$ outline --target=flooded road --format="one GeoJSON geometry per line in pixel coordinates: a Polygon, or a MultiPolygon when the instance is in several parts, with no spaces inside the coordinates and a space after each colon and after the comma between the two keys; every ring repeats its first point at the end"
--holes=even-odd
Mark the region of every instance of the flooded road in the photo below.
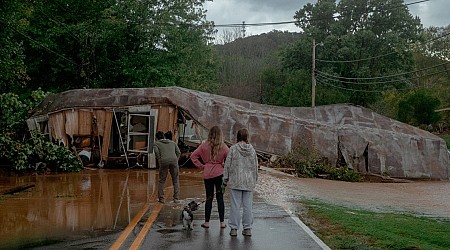
{"type": "Polygon", "coordinates": [[[431,217],[450,219],[450,180],[438,181],[416,181],[408,183],[384,183],[352,182],[336,181],[323,179],[305,178],[301,178],[290,176],[286,174],[261,174],[257,184],[256,191],[269,203],[278,205],[301,214],[302,207],[299,201],[303,199],[317,199],[325,202],[347,207],[351,208],[371,210],[377,212],[395,212],[412,214],[431,217]]]}
{"type": "Polygon", "coordinates": [[[155,195],[157,175],[157,170],[85,170],[78,173],[25,176],[21,177],[2,177],[0,183],[0,189],[27,184],[36,184],[32,188],[10,195],[0,196],[0,249],[23,247],[32,247],[39,243],[46,244],[63,240],[77,239],[85,237],[94,237],[104,234],[122,230],[129,222],[146,201],[155,195]]]}
{"type": "MultiPolygon", "coordinates": [[[[0,196],[0,249],[29,248],[45,245],[100,237],[106,235],[118,235],[150,200],[152,205],[158,204],[156,194],[158,175],[158,170],[104,170],[84,170],[78,173],[37,175],[17,177],[0,177],[0,190],[31,184],[36,185],[26,190],[9,195],[0,196]]],[[[298,214],[302,209],[300,201],[304,199],[318,199],[335,204],[378,211],[411,213],[428,216],[450,218],[449,181],[400,183],[354,183],[316,179],[307,179],[290,176],[263,169],[259,173],[259,177],[256,189],[258,197],[268,203],[282,207],[298,214]]],[[[204,199],[204,191],[202,175],[198,169],[180,169],[181,204],[166,202],[154,226],[159,234],[170,233],[173,227],[180,229],[179,212],[183,205],[193,200],[201,203],[204,199]]],[[[92,248],[107,248],[116,240],[112,238],[92,248]]],[[[169,177],[166,183],[167,191],[165,200],[171,201],[170,188],[171,182],[169,177]]],[[[203,205],[196,214],[196,220],[203,220],[203,205]]],[[[215,211],[212,215],[212,220],[217,220],[215,211]]]]}

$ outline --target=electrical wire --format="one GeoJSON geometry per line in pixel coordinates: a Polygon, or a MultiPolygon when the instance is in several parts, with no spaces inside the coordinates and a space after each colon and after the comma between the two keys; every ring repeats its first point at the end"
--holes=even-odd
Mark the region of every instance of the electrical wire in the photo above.
{"type": "Polygon", "coordinates": [[[355,78],[347,77],[335,76],[322,71],[316,70],[316,72],[332,77],[345,80],[371,80],[388,78],[392,77],[401,76],[409,74],[416,73],[427,70],[450,64],[450,61],[448,61],[443,63],[435,65],[425,68],[413,71],[396,74],[392,75],[375,77],[363,78],[355,78]]]}
{"type": "MultiPolygon", "coordinates": [[[[365,85],[379,84],[390,83],[394,83],[403,81],[406,79],[391,80],[387,81],[373,82],[353,82],[338,80],[338,79],[327,76],[320,74],[316,74],[316,77],[319,77],[326,80],[329,80],[337,82],[346,84],[365,85]]],[[[439,74],[448,72],[448,70],[443,70],[441,71],[435,72],[424,75],[417,76],[408,78],[408,80],[413,80],[431,76],[439,74]]],[[[359,78],[355,80],[358,80],[362,78],[359,78]]]]}
{"type": "Polygon", "coordinates": [[[318,77],[322,79],[332,81],[341,83],[346,84],[364,85],[373,85],[377,84],[394,83],[404,81],[404,79],[392,80],[388,81],[374,82],[358,82],[344,81],[332,78],[331,77],[319,74],[317,74],[316,77],[318,77]]]}
{"type": "MultiPolygon", "coordinates": [[[[300,22],[297,20],[293,21],[289,21],[271,22],[251,23],[240,23],[222,24],[218,24],[213,26],[216,27],[228,27],[233,28],[237,27],[254,26],[266,26],[271,25],[269,26],[275,25],[290,24],[294,24],[300,22]]],[[[413,5],[417,4],[432,1],[430,0],[422,0],[414,2],[413,2],[399,6],[385,9],[381,9],[377,12],[389,10],[396,9],[406,6],[413,5]]],[[[315,19],[310,19],[305,21],[314,21],[329,20],[329,18],[317,18],[315,19]]],[[[339,16],[333,16],[333,18],[339,18],[344,17],[341,15],[337,15],[339,16]]],[[[363,13],[361,14],[366,14],[373,13],[373,11],[363,13]]]]}
{"type": "Polygon", "coordinates": [[[77,65],[77,63],[62,55],[52,50],[43,44],[39,42],[27,35],[8,25],[8,22],[4,21],[3,18],[0,18],[0,22],[3,22],[9,28],[21,35],[28,39],[29,41],[33,42],[43,48],[50,52],[67,61],[75,65],[77,65]]]}
{"type": "MultiPolygon", "coordinates": [[[[395,51],[393,52],[392,52],[380,55],[367,58],[351,60],[327,60],[317,59],[315,60],[319,62],[330,63],[350,63],[357,62],[366,61],[383,57],[388,56],[393,54],[397,54],[399,53],[395,51]]],[[[425,45],[426,44],[442,38],[450,35],[450,32],[437,37],[423,42],[421,45],[425,45]]],[[[410,46],[411,46],[415,44],[410,44],[410,46]]]]}
{"type": "MultiPolygon", "coordinates": [[[[348,91],[360,92],[375,93],[381,93],[387,91],[385,90],[371,90],[357,89],[347,88],[339,86],[325,82],[320,81],[316,81],[316,83],[323,84],[332,87],[348,91]]],[[[412,88],[394,89],[392,90],[400,91],[404,91],[414,89],[414,87],[410,87],[412,88]]]]}

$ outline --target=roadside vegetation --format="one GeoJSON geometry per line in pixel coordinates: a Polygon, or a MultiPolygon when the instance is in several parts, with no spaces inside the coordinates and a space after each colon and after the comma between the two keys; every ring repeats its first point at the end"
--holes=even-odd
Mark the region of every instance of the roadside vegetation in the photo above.
{"type": "Polygon", "coordinates": [[[81,169],[81,164],[76,155],[66,148],[49,141],[48,136],[37,133],[31,135],[26,126],[26,120],[30,111],[48,94],[40,90],[32,92],[26,99],[20,100],[19,96],[11,93],[0,94],[0,160],[3,166],[0,170],[18,172],[36,172],[59,171],[77,171],[81,169]]]}
{"type": "Polygon", "coordinates": [[[308,148],[297,146],[290,152],[280,157],[273,163],[272,167],[281,169],[286,172],[290,172],[296,176],[308,178],[324,178],[334,180],[357,182],[362,181],[362,176],[357,172],[345,165],[337,167],[332,166],[325,157],[321,155],[319,150],[315,148],[308,148]]]}
{"type": "Polygon", "coordinates": [[[332,249],[352,249],[356,250],[371,249],[384,249],[388,250],[407,249],[422,249],[445,250],[450,248],[450,221],[405,214],[393,213],[375,212],[344,207],[321,202],[316,200],[304,200],[300,201],[306,209],[303,213],[298,215],[318,236],[322,240],[332,249]]]}
{"type": "Polygon", "coordinates": [[[450,151],[450,134],[446,134],[440,135],[439,133],[438,137],[439,136],[443,139],[444,139],[447,145],[447,147],[450,151]]]}

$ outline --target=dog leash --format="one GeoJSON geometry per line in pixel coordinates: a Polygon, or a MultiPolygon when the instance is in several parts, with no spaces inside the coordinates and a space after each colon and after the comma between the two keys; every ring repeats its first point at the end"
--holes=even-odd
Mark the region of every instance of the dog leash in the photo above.
{"type": "Polygon", "coordinates": [[[221,190],[214,192],[213,195],[210,196],[206,198],[206,199],[199,203],[196,203],[197,206],[199,206],[209,200],[215,199],[214,198],[214,197],[217,193],[221,193],[224,194],[225,189],[226,185],[222,184],[221,190]]]}

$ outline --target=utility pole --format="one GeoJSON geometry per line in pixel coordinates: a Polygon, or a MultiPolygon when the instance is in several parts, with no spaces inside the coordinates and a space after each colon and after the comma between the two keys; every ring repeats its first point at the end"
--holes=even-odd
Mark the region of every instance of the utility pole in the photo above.
{"type": "Polygon", "coordinates": [[[311,95],[312,101],[312,106],[310,107],[314,108],[315,106],[315,87],[316,83],[315,72],[315,47],[316,47],[315,43],[315,39],[313,39],[312,54],[312,97],[311,95]]]}

